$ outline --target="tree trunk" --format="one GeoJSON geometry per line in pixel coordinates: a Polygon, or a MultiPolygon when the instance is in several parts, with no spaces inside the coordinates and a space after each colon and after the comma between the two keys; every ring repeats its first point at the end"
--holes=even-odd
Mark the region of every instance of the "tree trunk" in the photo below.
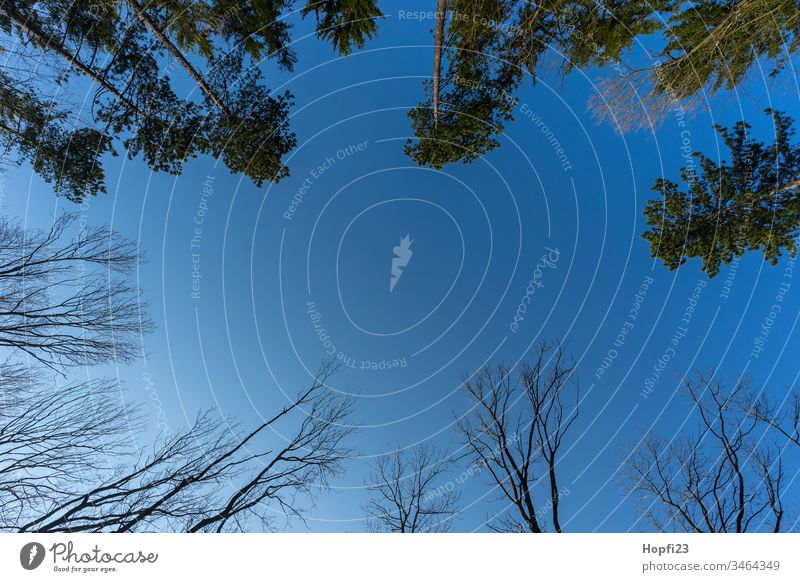
{"type": "Polygon", "coordinates": [[[208,84],[200,74],[185,57],[181,51],[157,25],[153,19],[147,14],[141,4],[136,0],[125,0],[132,10],[137,18],[142,21],[155,37],[160,44],[172,55],[197,84],[203,93],[227,116],[232,117],[231,111],[208,84]]]}
{"type": "Polygon", "coordinates": [[[770,192],[770,196],[783,193],[789,190],[797,189],[800,185],[800,178],[798,178],[793,180],[781,187],[775,189],[770,192]]]}
{"type": "Polygon", "coordinates": [[[98,73],[82,62],[77,54],[73,54],[69,51],[53,37],[47,36],[29,24],[28,19],[22,14],[18,12],[15,5],[10,2],[5,2],[3,11],[8,17],[19,29],[24,31],[29,37],[33,38],[44,48],[51,50],[64,59],[70,64],[120,100],[124,104],[135,112],[140,113],[138,107],[134,104],[121,92],[114,86],[101,77],[98,73]]]}
{"type": "Polygon", "coordinates": [[[557,482],[556,468],[556,460],[552,453],[548,459],[548,466],[550,486],[550,491],[552,510],[552,521],[555,533],[562,533],[558,514],[559,508],[559,494],[557,482]]]}
{"type": "Polygon", "coordinates": [[[437,0],[435,38],[434,66],[433,85],[433,107],[434,127],[437,128],[439,119],[439,99],[442,55],[447,0],[437,0]]]}

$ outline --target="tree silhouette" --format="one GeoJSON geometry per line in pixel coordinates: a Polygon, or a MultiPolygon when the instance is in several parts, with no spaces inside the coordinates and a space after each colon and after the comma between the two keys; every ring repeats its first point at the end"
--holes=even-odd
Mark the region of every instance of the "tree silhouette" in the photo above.
{"type": "Polygon", "coordinates": [[[37,361],[51,367],[101,363],[130,360],[142,349],[137,339],[152,326],[143,312],[136,287],[128,278],[140,258],[137,246],[105,228],[86,227],[73,234],[69,230],[76,230],[78,218],[74,213],[60,216],[47,231],[26,230],[6,218],[0,218],[0,346],[23,352],[37,361]]]}
{"type": "Polygon", "coordinates": [[[751,391],[743,401],[743,410],[751,417],[766,424],[791,443],[800,447],[800,393],[796,390],[792,390],[783,401],[779,402],[765,394],[755,394],[751,391]]]}
{"type": "Polygon", "coordinates": [[[666,438],[649,433],[626,462],[628,487],[641,495],[643,513],[659,531],[735,533],[758,531],[779,532],[783,521],[784,472],[779,448],[765,440],[759,421],[743,412],[740,401],[748,390],[748,381],[740,380],[730,387],[712,376],[699,375],[685,381],[686,392],[699,417],[699,429],[692,435],[681,434],[666,438]]]}
{"type": "Polygon", "coordinates": [[[3,376],[10,382],[0,421],[0,529],[4,531],[37,532],[118,532],[151,531],[203,532],[239,531],[257,526],[271,530],[279,518],[304,517],[303,503],[342,471],[341,463],[351,454],[343,442],[354,428],[346,422],[353,403],[326,390],[325,383],[335,367],[325,363],[313,381],[293,401],[249,432],[241,431],[208,411],[200,413],[190,429],[160,440],[150,452],[130,452],[130,447],[123,447],[130,430],[127,419],[137,417],[112,398],[108,383],[79,383],[67,388],[65,392],[40,388],[30,376],[13,368],[3,376]]]}
{"type": "Polygon", "coordinates": [[[486,469],[505,500],[511,504],[512,515],[504,513],[495,529],[539,533],[544,531],[543,517],[548,514],[554,531],[561,533],[560,501],[563,495],[558,482],[558,465],[565,436],[578,416],[579,391],[573,359],[565,355],[560,345],[551,346],[541,343],[516,373],[505,366],[486,367],[463,383],[472,404],[470,411],[458,420],[458,429],[477,463],[486,469]],[[536,489],[539,482],[546,483],[544,496],[536,489]]]}
{"type": "Polygon", "coordinates": [[[54,506],[84,486],[89,476],[109,469],[108,460],[122,456],[131,446],[130,431],[140,428],[135,409],[124,405],[120,397],[119,385],[109,380],[80,381],[52,386],[46,383],[43,372],[20,365],[6,362],[0,365],[0,498],[0,530],[8,531],[30,518],[32,509],[54,506]]]}
{"type": "Polygon", "coordinates": [[[379,531],[405,533],[450,531],[453,518],[457,512],[459,495],[450,484],[439,482],[451,465],[445,454],[425,445],[418,445],[410,452],[398,448],[386,455],[379,456],[375,461],[368,486],[373,495],[365,510],[367,517],[367,524],[371,531],[379,531]]]}

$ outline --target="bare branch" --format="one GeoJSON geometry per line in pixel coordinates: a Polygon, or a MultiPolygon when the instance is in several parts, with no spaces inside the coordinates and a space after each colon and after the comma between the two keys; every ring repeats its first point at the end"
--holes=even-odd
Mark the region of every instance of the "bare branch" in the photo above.
{"type": "Polygon", "coordinates": [[[768,444],[758,421],[746,413],[740,404],[742,396],[749,392],[749,380],[741,379],[731,386],[726,386],[712,375],[697,374],[696,379],[685,379],[686,394],[693,404],[699,417],[699,429],[695,435],[681,435],[668,439],[649,434],[627,462],[627,475],[630,489],[640,493],[645,516],[661,531],[718,532],[779,531],[784,513],[782,502],[784,473],[779,451],[768,444]]]}
{"type": "Polygon", "coordinates": [[[151,329],[151,323],[143,312],[137,289],[127,278],[141,258],[135,244],[120,237],[106,228],[82,228],[72,237],[67,233],[79,221],[76,214],[65,214],[55,221],[49,231],[27,231],[6,219],[0,219],[0,345],[20,351],[50,367],[103,363],[111,361],[129,361],[140,351],[139,336],[151,329]]]}
{"type": "Polygon", "coordinates": [[[505,531],[528,531],[539,534],[545,529],[539,518],[549,511],[554,532],[561,532],[559,509],[563,493],[558,486],[557,469],[563,440],[578,414],[579,391],[573,358],[566,358],[560,345],[550,346],[542,342],[534,351],[515,377],[509,369],[500,364],[496,369],[484,368],[471,379],[463,382],[473,404],[473,409],[456,423],[466,445],[477,462],[486,468],[505,499],[511,503],[517,516],[501,515],[496,528],[505,531]],[[537,484],[543,482],[536,470],[541,466],[546,474],[547,489],[546,502],[537,505],[535,501],[537,484]]]}
{"type": "MultiPolygon", "coordinates": [[[[329,392],[324,383],[335,367],[325,363],[313,381],[295,400],[246,434],[209,412],[200,413],[190,429],[158,442],[149,454],[126,454],[120,435],[128,425],[101,385],[90,391],[85,383],[73,389],[65,400],[63,392],[47,395],[39,390],[15,404],[8,419],[0,418],[0,435],[11,434],[8,444],[0,441],[0,495],[4,530],[33,532],[234,531],[246,529],[272,529],[277,518],[303,517],[303,503],[312,502],[318,490],[327,487],[329,478],[341,474],[343,461],[351,455],[343,440],[355,429],[347,421],[353,402],[329,392]],[[96,392],[100,392],[100,406],[93,415],[86,415],[96,392]],[[296,429],[283,425],[297,421],[296,429]]],[[[12,369],[8,376],[21,383],[25,376],[12,369]]]]}
{"type": "Polygon", "coordinates": [[[452,464],[445,453],[421,444],[410,453],[398,448],[386,455],[378,457],[374,464],[368,488],[373,493],[373,497],[364,509],[368,517],[369,530],[403,533],[430,532],[442,532],[451,530],[453,517],[457,513],[459,495],[450,482],[436,486],[441,477],[446,474],[452,464]]]}

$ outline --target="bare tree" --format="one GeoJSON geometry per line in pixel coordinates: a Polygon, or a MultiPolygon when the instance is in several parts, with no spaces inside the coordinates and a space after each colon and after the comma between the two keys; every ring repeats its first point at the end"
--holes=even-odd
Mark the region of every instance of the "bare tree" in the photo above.
{"type": "Polygon", "coordinates": [[[505,499],[512,504],[515,515],[503,514],[494,529],[539,533],[545,530],[542,520],[548,513],[554,532],[562,532],[559,511],[563,491],[559,489],[557,469],[564,437],[578,416],[579,388],[575,373],[575,361],[564,354],[561,346],[541,343],[516,373],[502,364],[495,369],[487,367],[463,382],[473,405],[470,411],[458,420],[458,427],[468,448],[479,465],[486,468],[505,499]],[[546,491],[537,504],[540,486],[546,491]]]}
{"type": "Polygon", "coordinates": [[[350,454],[343,441],[354,429],[346,421],[352,407],[352,399],[337,397],[324,386],[334,367],[326,363],[309,386],[290,404],[246,434],[208,412],[201,413],[190,429],[157,443],[151,453],[127,456],[117,448],[92,447],[91,433],[108,429],[113,446],[121,435],[119,408],[112,414],[111,400],[106,397],[100,418],[89,425],[88,435],[79,434],[80,420],[75,412],[92,404],[91,392],[75,388],[72,400],[63,405],[58,397],[34,398],[15,406],[10,417],[1,419],[0,435],[7,434],[12,426],[14,442],[1,450],[0,468],[7,468],[1,477],[3,499],[2,530],[30,532],[235,531],[258,527],[272,529],[279,518],[303,517],[304,502],[313,500],[317,489],[326,487],[329,478],[341,473],[342,463],[350,454]],[[71,460],[57,465],[57,479],[46,480],[48,470],[61,453],[71,460]],[[84,469],[68,480],[74,466],[84,469]],[[14,465],[17,458],[25,459],[24,467],[14,465]],[[63,433],[47,427],[64,425],[63,433]],[[46,476],[41,485],[38,479],[43,470],[46,476]],[[51,481],[59,485],[48,491],[51,481]],[[36,440],[43,433],[49,440],[36,440]]]}
{"type": "Polygon", "coordinates": [[[627,474],[631,489],[641,494],[644,514],[659,531],[716,532],[780,531],[784,515],[782,500],[784,473],[779,449],[766,441],[763,427],[758,420],[744,413],[738,401],[747,391],[748,382],[742,379],[729,388],[712,375],[697,374],[696,379],[685,380],[686,392],[700,419],[698,432],[688,436],[679,435],[669,439],[650,434],[627,461],[627,474]]]}
{"type": "Polygon", "coordinates": [[[450,483],[437,484],[451,465],[445,453],[421,444],[411,452],[406,452],[399,447],[389,454],[378,457],[374,465],[368,488],[373,493],[373,497],[365,508],[368,519],[367,524],[370,530],[401,533],[442,532],[451,530],[453,517],[457,513],[459,495],[450,483]]]}
{"type": "Polygon", "coordinates": [[[71,235],[69,231],[77,228],[78,218],[76,214],[64,214],[47,231],[27,230],[5,218],[0,218],[0,346],[21,350],[39,362],[51,367],[101,363],[117,360],[128,361],[141,349],[136,342],[138,335],[149,330],[151,325],[141,309],[137,289],[128,279],[140,258],[136,245],[105,228],[86,227],[71,235]]]}
{"type": "Polygon", "coordinates": [[[135,407],[124,409],[115,383],[105,380],[86,381],[53,386],[45,384],[43,374],[20,365],[4,363],[0,365],[0,530],[27,518],[30,507],[46,507],[57,503],[82,485],[87,476],[111,468],[105,463],[130,449],[130,432],[139,428],[135,407]]]}
{"type": "Polygon", "coordinates": [[[743,402],[745,412],[757,420],[765,423],[795,445],[800,446],[800,394],[796,391],[788,396],[787,401],[779,402],[765,394],[756,395],[750,390],[743,402]]]}

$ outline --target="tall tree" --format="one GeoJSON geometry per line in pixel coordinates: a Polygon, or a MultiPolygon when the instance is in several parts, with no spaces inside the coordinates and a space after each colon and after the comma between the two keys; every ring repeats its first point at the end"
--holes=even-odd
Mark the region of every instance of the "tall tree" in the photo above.
{"type": "Polygon", "coordinates": [[[344,441],[353,430],[347,419],[353,402],[330,393],[324,384],[334,367],[326,363],[312,382],[289,404],[251,430],[243,431],[209,412],[201,412],[189,429],[157,441],[151,452],[131,450],[129,421],[138,417],[112,396],[107,383],[81,383],[56,391],[30,379],[29,372],[0,367],[10,390],[4,391],[0,421],[0,531],[41,532],[125,532],[150,531],[209,532],[273,529],[279,519],[303,518],[305,503],[334,476],[339,474],[350,453],[344,441]]]}
{"type": "Polygon", "coordinates": [[[96,193],[103,190],[105,177],[102,166],[102,156],[113,151],[111,139],[100,130],[92,127],[73,128],[69,123],[69,113],[56,105],[55,101],[46,101],[37,94],[30,83],[12,80],[5,72],[0,71],[0,150],[4,159],[15,151],[19,161],[28,161],[35,171],[47,181],[53,183],[55,190],[70,199],[79,200],[87,193],[96,193]]]}
{"type": "Polygon", "coordinates": [[[558,468],[565,436],[578,416],[579,392],[574,360],[564,354],[561,345],[551,346],[541,343],[516,373],[502,364],[495,369],[487,367],[463,383],[471,402],[471,411],[458,420],[458,428],[468,449],[480,467],[485,467],[505,500],[511,504],[511,514],[503,513],[496,529],[540,533],[546,530],[544,520],[550,521],[554,532],[561,533],[560,501],[565,492],[559,487],[558,468]],[[542,492],[538,483],[547,483],[542,492]]]}
{"type": "Polygon", "coordinates": [[[601,99],[594,100],[593,106],[602,118],[613,114],[615,123],[624,128],[646,126],[672,109],[677,101],[689,102],[681,107],[693,106],[712,94],[724,89],[733,89],[746,79],[755,66],[771,67],[767,75],[774,77],[783,69],[800,46],[800,7],[795,0],[704,0],[690,3],[675,2],[666,13],[663,34],[664,41],[655,64],[631,69],[627,75],[611,78],[601,99]]]}
{"type": "Polygon", "coordinates": [[[405,533],[449,531],[458,508],[459,495],[450,483],[441,481],[453,463],[448,461],[446,454],[424,445],[419,445],[411,451],[405,451],[399,447],[388,454],[379,456],[374,463],[368,487],[373,497],[365,508],[368,526],[371,531],[405,533]]]}
{"type": "Polygon", "coordinates": [[[721,264],[728,264],[750,251],[759,251],[770,264],[776,264],[784,251],[794,255],[797,250],[795,238],[800,230],[800,147],[794,141],[793,121],[787,115],[767,109],[773,120],[775,140],[771,145],[752,139],[747,122],[739,122],[731,129],[715,126],[728,151],[728,161],[718,162],[700,153],[693,154],[696,164],[681,170],[681,177],[686,186],[685,191],[671,180],[657,178],[653,190],[663,193],[663,200],[649,200],[644,211],[649,229],[641,236],[649,242],[652,256],[662,260],[671,271],[677,268],[695,256],[702,260],[702,270],[712,277],[718,274],[721,264]]]}
{"type": "Polygon", "coordinates": [[[692,435],[682,434],[666,438],[649,433],[629,458],[626,465],[629,489],[640,494],[643,513],[659,531],[730,533],[761,531],[780,532],[784,516],[784,473],[781,456],[781,449],[765,438],[760,421],[742,412],[739,399],[748,392],[748,383],[742,379],[729,387],[713,376],[698,374],[696,378],[685,380],[686,393],[699,418],[699,429],[692,435]]]}
{"type": "Polygon", "coordinates": [[[437,1],[437,18],[434,36],[434,72],[432,82],[425,84],[426,99],[408,113],[416,136],[406,144],[405,152],[419,164],[439,168],[454,162],[472,162],[498,146],[497,135],[501,134],[505,123],[511,120],[517,102],[515,94],[526,75],[534,82],[549,50],[556,54],[566,72],[575,67],[607,64],[617,59],[634,41],[638,35],[651,33],[659,27],[658,11],[669,4],[668,0],[646,3],[617,0],[600,3],[590,0],[550,0],[534,3],[523,0],[449,0],[444,11],[442,2],[437,1]],[[445,15],[450,18],[444,29],[445,15]]]}
{"type": "MultiPolygon", "coordinates": [[[[179,174],[188,159],[205,153],[220,157],[231,171],[244,173],[258,185],[268,180],[278,181],[289,173],[282,159],[297,143],[288,126],[292,95],[271,93],[264,85],[259,61],[273,58],[281,68],[291,70],[296,58],[290,47],[290,26],[281,13],[294,5],[293,0],[271,0],[240,3],[229,0],[167,0],[145,3],[138,0],[81,0],[65,4],[59,0],[0,0],[0,30],[6,36],[8,61],[0,81],[3,103],[0,113],[0,143],[6,155],[16,154],[15,161],[27,161],[64,196],[74,201],[106,191],[102,159],[119,139],[131,158],[141,153],[151,169],[179,174]],[[177,96],[170,71],[182,71],[198,88],[198,98],[177,96]],[[88,89],[93,96],[87,108],[79,101],[88,89]],[[32,69],[38,73],[35,83],[28,73],[32,69]]],[[[378,11],[374,0],[333,0],[307,3],[300,12],[317,17],[317,35],[329,41],[344,55],[375,34],[378,11]]]]}
{"type": "Polygon", "coordinates": [[[213,88],[209,86],[205,79],[194,67],[176,44],[172,42],[168,35],[151,16],[137,0],[124,0],[135,16],[153,35],[161,47],[167,51],[171,57],[175,59],[196,84],[208,100],[212,102],[220,112],[227,116],[232,116],[232,112],[213,88]]]}
{"type": "Polygon", "coordinates": [[[439,116],[439,105],[441,78],[442,60],[442,56],[444,48],[444,35],[447,5],[447,0],[437,0],[436,13],[436,19],[434,45],[433,74],[432,85],[432,111],[434,123],[434,129],[438,128],[439,116]]]}
{"type": "Polygon", "coordinates": [[[142,311],[138,293],[129,276],[140,258],[136,245],[105,228],[79,228],[77,215],[65,214],[46,231],[27,230],[6,218],[0,218],[0,346],[28,355],[36,361],[52,367],[101,363],[131,360],[141,349],[139,338],[152,327],[147,317],[142,311]]]}
{"type": "Polygon", "coordinates": [[[384,16],[377,5],[377,0],[307,0],[307,4],[302,10],[303,16],[314,14],[317,24],[317,36],[330,42],[335,50],[341,54],[348,55],[356,48],[363,48],[367,39],[372,38],[377,32],[376,21],[384,16]]]}
{"type": "Polygon", "coordinates": [[[131,446],[130,431],[138,429],[135,408],[122,406],[118,384],[105,380],[82,381],[52,386],[46,383],[41,371],[21,365],[5,362],[0,365],[0,491],[0,531],[6,531],[30,517],[31,508],[45,508],[61,502],[85,485],[88,476],[109,469],[108,460],[121,457],[131,446]]]}

